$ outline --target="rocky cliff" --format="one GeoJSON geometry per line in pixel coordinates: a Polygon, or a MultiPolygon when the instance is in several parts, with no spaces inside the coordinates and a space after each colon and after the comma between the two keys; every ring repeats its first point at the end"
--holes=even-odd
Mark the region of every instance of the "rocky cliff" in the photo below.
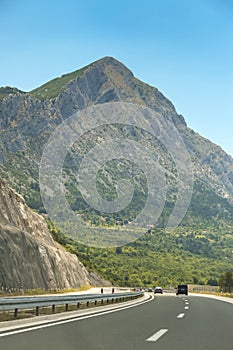
{"type": "MultiPolygon", "coordinates": [[[[2,88],[0,96],[0,174],[18,193],[22,194],[29,206],[38,210],[43,210],[39,192],[38,169],[44,147],[50,135],[59,124],[74,113],[89,106],[110,102],[122,101],[136,104],[147,107],[158,113],[161,117],[174,123],[183,139],[192,159],[194,178],[194,194],[190,209],[190,217],[202,219],[207,216],[211,221],[213,217],[218,218],[218,213],[223,213],[225,219],[232,221],[233,185],[233,159],[218,146],[188,128],[183,116],[178,114],[173,105],[158,89],[138,80],[128,68],[113,58],[106,57],[77,71],[59,77],[30,92],[26,93],[12,88],[2,88]]],[[[130,130],[131,136],[145,141],[148,147],[157,155],[160,162],[169,173],[170,178],[174,176],[172,172],[173,166],[165,149],[160,144],[155,144],[139,131],[130,130]]],[[[76,184],[72,182],[76,174],[71,172],[65,176],[72,181],[66,186],[70,189],[71,205],[76,210],[83,209],[83,203],[76,189],[76,184]]],[[[88,142],[92,143],[91,136],[88,142]]],[[[110,182],[108,178],[105,182],[110,182]]]]}
{"type": "Polygon", "coordinates": [[[4,182],[0,179],[0,288],[18,288],[22,286],[26,289],[33,289],[37,288],[48,289],[76,288],[85,285],[104,285],[108,283],[93,273],[89,273],[75,255],[69,253],[61,246],[53,240],[50,234],[44,218],[33,211],[27,206],[23,198],[13,190],[6,186],[4,182]]]}

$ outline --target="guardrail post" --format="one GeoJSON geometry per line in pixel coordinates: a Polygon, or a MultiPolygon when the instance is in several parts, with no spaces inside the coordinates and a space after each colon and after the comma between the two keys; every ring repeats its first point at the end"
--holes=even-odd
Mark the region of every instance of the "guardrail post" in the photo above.
{"type": "Polygon", "coordinates": [[[59,298],[50,298],[49,303],[46,298],[41,297],[35,300],[32,296],[32,298],[29,297],[27,301],[21,300],[10,300],[10,303],[8,305],[8,300],[1,302],[0,308],[0,312],[3,310],[11,310],[16,319],[18,315],[18,310],[23,309],[34,309],[36,316],[39,316],[39,309],[40,307],[44,308],[46,304],[50,308],[52,314],[56,312],[56,303],[59,305],[65,306],[65,311],[69,311],[69,304],[76,304],[78,309],[80,308],[82,303],[86,303],[87,309],[91,304],[96,305],[100,304],[103,305],[112,303],[123,302],[127,300],[132,300],[141,297],[144,293],[135,293],[135,295],[132,293],[120,293],[115,295],[109,294],[102,295],[96,296],[87,296],[84,301],[81,296],[75,297],[71,297],[63,296],[59,298]]]}

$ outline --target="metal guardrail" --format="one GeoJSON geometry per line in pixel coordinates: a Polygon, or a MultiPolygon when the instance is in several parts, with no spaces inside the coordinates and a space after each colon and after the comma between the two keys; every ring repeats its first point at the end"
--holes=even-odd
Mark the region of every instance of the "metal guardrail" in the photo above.
{"type": "Polygon", "coordinates": [[[17,317],[18,311],[20,309],[36,309],[36,316],[39,316],[39,307],[47,307],[52,306],[52,312],[55,312],[55,306],[62,305],[66,305],[66,311],[68,311],[68,307],[73,304],[77,304],[78,309],[81,303],[86,303],[88,308],[90,302],[96,303],[100,300],[102,304],[107,300],[107,303],[117,301],[125,301],[131,299],[135,299],[143,295],[143,292],[128,292],[126,293],[104,294],[92,294],[74,295],[56,296],[24,297],[6,297],[0,298],[0,311],[7,311],[14,310],[14,316],[17,317]]]}

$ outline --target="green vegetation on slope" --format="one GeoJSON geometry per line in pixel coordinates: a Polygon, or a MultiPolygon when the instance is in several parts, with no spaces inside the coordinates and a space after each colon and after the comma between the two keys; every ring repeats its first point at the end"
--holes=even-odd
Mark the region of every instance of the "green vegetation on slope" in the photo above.
{"type": "Polygon", "coordinates": [[[169,233],[161,229],[152,230],[137,240],[125,246],[105,249],[95,248],[85,246],[64,235],[49,222],[49,227],[54,239],[60,243],[69,251],[76,254],[81,261],[86,265],[89,270],[94,271],[98,273],[116,285],[127,286],[151,286],[160,285],[164,286],[175,285],[179,283],[186,283],[205,284],[210,280],[217,282],[221,274],[228,269],[232,270],[233,258],[232,250],[233,246],[233,227],[229,229],[209,227],[205,229],[188,230],[181,227],[177,228],[175,232],[169,233]]]}
{"type": "Polygon", "coordinates": [[[29,94],[36,98],[38,98],[42,100],[47,99],[54,98],[58,96],[61,92],[65,90],[66,86],[69,82],[82,76],[85,71],[90,65],[76,71],[66,74],[52,80],[33,90],[29,92],[29,94]]]}
{"type": "Polygon", "coordinates": [[[5,97],[9,95],[9,94],[24,93],[24,92],[12,87],[7,86],[5,87],[0,87],[0,99],[5,97]]]}

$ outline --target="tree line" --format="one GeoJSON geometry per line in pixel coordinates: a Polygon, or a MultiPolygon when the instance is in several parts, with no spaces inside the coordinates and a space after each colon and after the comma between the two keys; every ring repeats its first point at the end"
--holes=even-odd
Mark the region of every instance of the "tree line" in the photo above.
{"type": "Polygon", "coordinates": [[[226,271],[220,276],[219,283],[219,287],[220,291],[228,293],[232,293],[233,291],[233,273],[230,271],[226,271]]]}

